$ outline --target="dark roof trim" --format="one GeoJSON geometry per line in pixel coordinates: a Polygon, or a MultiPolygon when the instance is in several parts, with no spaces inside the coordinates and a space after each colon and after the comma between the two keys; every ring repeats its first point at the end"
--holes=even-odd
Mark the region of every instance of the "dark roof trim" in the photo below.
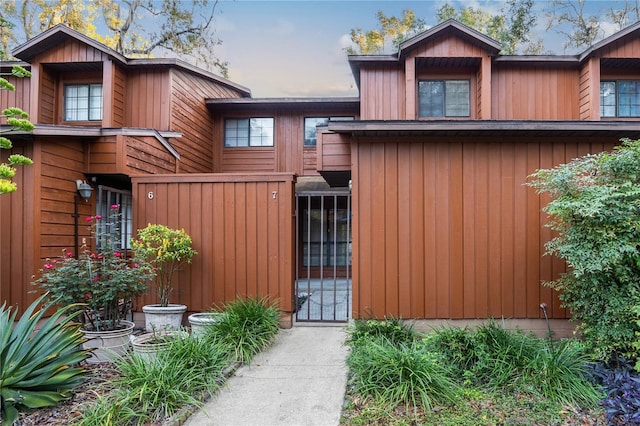
{"type": "Polygon", "coordinates": [[[640,29],[640,21],[639,21],[604,39],[590,47],[581,54],[579,56],[580,63],[586,59],[599,50],[606,47],[611,44],[635,32],[640,29]]]}
{"type": "Polygon", "coordinates": [[[542,64],[547,65],[551,64],[556,65],[580,66],[580,61],[577,56],[565,55],[510,55],[508,56],[501,56],[494,58],[494,63],[499,64],[503,63],[526,64],[542,64]]]}
{"type": "Polygon", "coordinates": [[[154,58],[148,59],[130,59],[103,44],[96,41],[85,35],[62,24],[59,24],[43,32],[26,42],[16,47],[12,52],[14,56],[26,62],[30,62],[38,55],[69,38],[75,39],[107,55],[121,65],[128,67],[146,67],[165,66],[183,70],[202,78],[219,83],[241,93],[242,96],[251,97],[251,90],[227,79],[196,67],[186,62],[176,59],[158,59],[154,58]]]}
{"type": "Polygon", "coordinates": [[[329,121],[328,130],[338,133],[346,133],[359,136],[393,136],[448,135],[477,135],[475,136],[514,134],[595,134],[608,134],[621,135],[618,137],[637,137],[640,132],[640,122],[634,121],[539,121],[517,120],[451,120],[407,121],[383,121],[372,120],[368,121],[329,121]]]}
{"type": "Polygon", "coordinates": [[[123,55],[101,43],[63,24],[58,24],[41,33],[24,43],[13,49],[12,53],[14,56],[27,62],[31,62],[35,56],[47,50],[53,45],[57,44],[67,38],[73,38],[94,48],[108,55],[122,64],[125,64],[127,60],[123,55]]]}
{"type": "Polygon", "coordinates": [[[108,128],[75,126],[62,126],[37,124],[35,128],[30,132],[18,131],[6,131],[7,126],[2,126],[8,136],[14,135],[53,136],[84,137],[95,137],[121,135],[136,137],[147,137],[152,136],[170,153],[178,160],[182,157],[166,138],[179,138],[183,136],[180,132],[170,131],[160,131],[153,129],[131,128],[108,128]]]}
{"type": "Polygon", "coordinates": [[[452,30],[473,43],[483,48],[494,55],[499,53],[502,47],[499,42],[453,19],[449,19],[411,38],[404,41],[400,45],[398,57],[406,56],[406,52],[424,40],[438,35],[439,33],[452,30]]]}
{"type": "Polygon", "coordinates": [[[243,110],[262,109],[266,107],[271,108],[333,108],[337,107],[352,108],[359,108],[360,101],[358,97],[323,97],[321,98],[222,98],[206,99],[205,102],[210,111],[243,110]]]}

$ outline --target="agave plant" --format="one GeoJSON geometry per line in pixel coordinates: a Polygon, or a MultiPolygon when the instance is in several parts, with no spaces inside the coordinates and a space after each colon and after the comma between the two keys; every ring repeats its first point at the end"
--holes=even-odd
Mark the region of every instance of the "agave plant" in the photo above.
{"type": "Polygon", "coordinates": [[[3,419],[2,425],[12,425],[18,417],[20,410],[52,406],[70,397],[72,389],[82,382],[85,372],[78,364],[88,357],[88,352],[82,349],[80,345],[85,340],[79,330],[79,325],[71,322],[81,308],[77,305],[66,305],[44,320],[46,311],[53,307],[52,302],[37,310],[45,299],[45,294],[33,302],[16,322],[17,310],[13,310],[4,303],[0,309],[0,407],[3,419]]]}

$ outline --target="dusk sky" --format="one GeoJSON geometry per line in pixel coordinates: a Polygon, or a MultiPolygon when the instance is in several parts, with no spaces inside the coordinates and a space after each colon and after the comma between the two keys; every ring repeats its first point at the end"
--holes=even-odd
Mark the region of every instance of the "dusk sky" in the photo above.
{"type": "MultiPolygon", "coordinates": [[[[343,1],[299,0],[282,1],[266,0],[221,0],[216,17],[217,36],[223,41],[215,53],[218,57],[229,62],[229,79],[250,89],[254,97],[354,96],[358,93],[343,49],[348,46],[350,29],[358,27],[368,30],[377,27],[376,12],[381,9],[387,16],[400,16],[403,9],[410,8],[431,26],[436,24],[435,11],[443,4],[443,0],[384,1],[358,0],[343,1]]],[[[542,12],[543,7],[549,4],[544,1],[536,1],[539,12],[537,31],[545,40],[545,47],[559,54],[563,54],[561,36],[551,31],[544,31],[547,21],[542,12]]],[[[449,1],[449,4],[479,7],[494,13],[498,12],[505,3],[501,1],[449,1]]],[[[596,9],[608,7],[616,2],[589,1],[588,7],[596,9]]]]}

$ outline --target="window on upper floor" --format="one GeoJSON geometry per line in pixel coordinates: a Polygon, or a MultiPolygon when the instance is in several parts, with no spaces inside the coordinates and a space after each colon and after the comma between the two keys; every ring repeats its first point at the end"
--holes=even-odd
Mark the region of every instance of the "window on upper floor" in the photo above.
{"type": "Polygon", "coordinates": [[[69,84],[64,86],[64,121],[97,121],[102,120],[103,110],[103,88],[102,84],[69,84]]]}
{"type": "Polygon", "coordinates": [[[418,89],[419,117],[470,117],[470,80],[423,80],[418,82],[418,89]]]}
{"type": "Polygon", "coordinates": [[[600,84],[600,111],[601,117],[640,117],[640,80],[616,80],[614,81],[602,81],[600,84]]]}
{"type": "Polygon", "coordinates": [[[329,120],[340,121],[347,121],[354,120],[354,116],[338,116],[334,117],[305,117],[304,122],[304,147],[315,147],[317,143],[316,132],[317,126],[327,125],[329,120]]]}
{"type": "Polygon", "coordinates": [[[225,119],[224,147],[249,147],[274,146],[274,118],[242,118],[240,119],[225,119]]]}

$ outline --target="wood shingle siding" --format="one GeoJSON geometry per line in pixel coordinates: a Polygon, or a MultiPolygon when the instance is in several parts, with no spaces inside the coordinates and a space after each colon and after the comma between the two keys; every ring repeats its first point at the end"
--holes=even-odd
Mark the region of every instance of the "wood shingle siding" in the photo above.
{"type": "MultiPolygon", "coordinates": [[[[134,225],[136,230],[150,223],[161,223],[173,228],[184,228],[193,240],[193,246],[198,252],[191,263],[176,278],[178,284],[171,298],[172,303],[184,303],[192,310],[205,310],[232,300],[239,296],[269,297],[278,301],[280,309],[286,312],[292,312],[294,273],[294,176],[286,173],[265,175],[264,174],[192,174],[133,177],[134,225]]],[[[155,294],[147,294],[142,303],[155,303],[155,294]]]]}
{"type": "Polygon", "coordinates": [[[353,247],[354,317],[399,316],[405,318],[478,318],[497,317],[534,318],[539,316],[539,303],[547,303],[551,317],[564,318],[568,316],[555,295],[539,283],[552,279],[565,270],[563,262],[544,254],[543,244],[552,237],[541,208],[549,201],[524,185],[527,176],[539,168],[548,168],[588,153],[611,149],[617,140],[605,145],[599,138],[583,138],[579,143],[557,138],[499,138],[473,138],[473,141],[455,137],[391,138],[381,139],[362,136],[358,138],[353,147],[353,247]]]}

